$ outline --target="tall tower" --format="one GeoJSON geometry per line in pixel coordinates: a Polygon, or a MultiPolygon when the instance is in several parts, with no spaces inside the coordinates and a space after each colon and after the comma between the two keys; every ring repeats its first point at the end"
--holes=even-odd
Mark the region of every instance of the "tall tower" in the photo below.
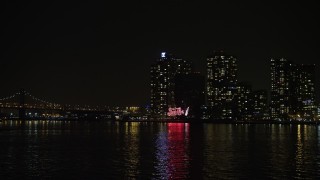
{"type": "Polygon", "coordinates": [[[237,120],[241,120],[245,121],[253,119],[252,118],[252,106],[253,108],[252,101],[252,86],[248,83],[244,82],[240,82],[237,86],[237,94],[236,99],[237,103],[237,110],[236,112],[237,120]]]}
{"type": "Polygon", "coordinates": [[[175,82],[174,80],[177,74],[191,74],[191,64],[185,60],[178,58],[166,53],[167,52],[162,52],[160,57],[155,64],[151,65],[151,112],[154,117],[166,117],[169,107],[175,107],[175,93],[174,95],[175,87],[175,82]]]}
{"type": "Polygon", "coordinates": [[[308,65],[304,64],[299,64],[294,66],[294,70],[295,76],[294,75],[295,94],[294,94],[296,99],[295,100],[296,104],[295,108],[296,115],[297,115],[304,118],[311,119],[316,115],[316,111],[315,94],[315,65],[313,64],[308,65]]]}
{"type": "Polygon", "coordinates": [[[315,65],[294,64],[284,59],[279,59],[277,60],[271,59],[271,102],[270,106],[271,110],[271,119],[295,119],[297,118],[312,119],[316,116],[315,89],[315,65]]]}
{"type": "Polygon", "coordinates": [[[293,64],[285,59],[281,58],[283,59],[271,59],[271,104],[270,102],[271,118],[274,119],[286,119],[290,116],[288,115],[293,112],[294,108],[293,109],[294,93],[294,74],[292,70],[293,64]]]}
{"type": "Polygon", "coordinates": [[[237,73],[238,69],[237,64],[237,60],[235,57],[228,55],[221,51],[217,51],[207,58],[207,84],[206,89],[207,101],[207,105],[213,108],[213,118],[222,119],[232,119],[234,114],[234,108],[236,108],[235,101],[235,97],[237,90],[237,73]]]}

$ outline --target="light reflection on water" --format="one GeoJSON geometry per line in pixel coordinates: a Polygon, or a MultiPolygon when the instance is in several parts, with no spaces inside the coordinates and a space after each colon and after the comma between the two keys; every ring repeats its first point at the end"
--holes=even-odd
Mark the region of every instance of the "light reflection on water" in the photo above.
{"type": "Polygon", "coordinates": [[[156,154],[157,161],[156,162],[156,174],[160,177],[165,179],[180,178],[184,178],[184,179],[188,177],[189,165],[189,151],[188,153],[189,145],[189,123],[168,123],[166,131],[159,132],[157,137],[156,144],[157,149],[156,154]]]}
{"type": "Polygon", "coordinates": [[[98,179],[102,178],[123,179],[131,178],[138,179],[186,179],[245,178],[258,179],[267,178],[280,179],[303,178],[320,178],[320,154],[319,150],[320,140],[320,126],[306,125],[268,125],[213,124],[165,123],[141,123],[133,122],[129,123],[107,122],[37,121],[3,121],[0,125],[0,179],[14,178],[19,179],[24,178],[65,178],[98,179]]]}

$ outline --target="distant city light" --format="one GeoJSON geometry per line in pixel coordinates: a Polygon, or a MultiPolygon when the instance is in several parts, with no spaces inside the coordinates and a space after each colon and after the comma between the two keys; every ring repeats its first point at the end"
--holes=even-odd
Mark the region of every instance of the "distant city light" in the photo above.
{"type": "Polygon", "coordinates": [[[162,52],[161,55],[162,58],[165,58],[166,56],[166,52],[162,52]]]}

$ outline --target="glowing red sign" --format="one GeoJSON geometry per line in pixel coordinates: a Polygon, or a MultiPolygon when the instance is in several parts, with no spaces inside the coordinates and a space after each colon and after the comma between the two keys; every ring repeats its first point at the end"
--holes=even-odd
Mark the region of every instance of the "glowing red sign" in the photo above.
{"type": "Polygon", "coordinates": [[[185,115],[186,116],[188,115],[189,107],[188,107],[186,111],[182,110],[182,109],[181,107],[178,107],[174,108],[169,108],[167,115],[172,117],[177,116],[185,115]]]}

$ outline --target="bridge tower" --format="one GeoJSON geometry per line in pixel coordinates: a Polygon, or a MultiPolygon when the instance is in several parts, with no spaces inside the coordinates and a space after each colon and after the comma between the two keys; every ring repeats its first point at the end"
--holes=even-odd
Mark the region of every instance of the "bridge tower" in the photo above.
{"type": "Polygon", "coordinates": [[[19,119],[20,119],[24,120],[26,116],[25,117],[26,112],[25,103],[25,93],[26,93],[24,89],[22,89],[20,90],[19,101],[19,119]]]}

